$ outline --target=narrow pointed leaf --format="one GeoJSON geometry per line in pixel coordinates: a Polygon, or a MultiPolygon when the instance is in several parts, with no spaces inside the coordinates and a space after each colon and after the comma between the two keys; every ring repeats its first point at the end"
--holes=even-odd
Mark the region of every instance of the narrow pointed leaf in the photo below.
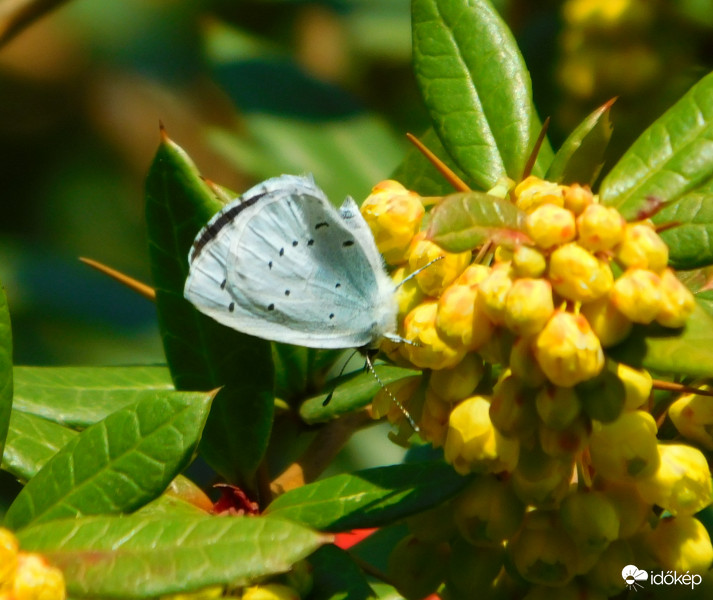
{"type": "Polygon", "coordinates": [[[12,353],[12,336],[9,309],[4,289],[0,284],[0,461],[2,460],[10,421],[13,399],[13,376],[12,353]]]}
{"type": "Polygon", "coordinates": [[[180,147],[164,137],[155,157],[146,182],[146,215],[149,235],[151,266],[157,294],[156,300],[159,324],[162,333],[167,360],[177,389],[190,390],[209,390],[225,386],[216,397],[201,446],[201,452],[212,467],[230,481],[249,485],[267,446],[273,413],[273,373],[270,344],[230,329],[199,313],[182,295],[188,271],[188,252],[198,231],[222,205],[201,178],[194,164],[180,147]]]}
{"type": "Polygon", "coordinates": [[[636,367],[641,367],[659,372],[694,377],[709,377],[713,370],[713,293],[708,292],[697,295],[697,305],[684,330],[673,330],[660,327],[636,328],[626,341],[610,350],[612,356],[616,359],[636,367]]]}
{"type": "MultiPolygon", "coordinates": [[[[529,73],[510,30],[487,0],[412,0],[413,61],[418,85],[438,136],[451,156],[478,189],[489,190],[502,176],[519,179],[541,128],[533,106],[529,73]]],[[[538,157],[535,173],[541,174],[553,155],[546,141],[538,157]]]]}
{"type": "Polygon", "coordinates": [[[468,479],[457,475],[451,466],[441,462],[430,462],[399,465],[372,469],[334,476],[290,491],[277,498],[267,509],[268,514],[287,518],[321,530],[334,531],[343,531],[355,528],[378,527],[429,508],[452,496],[466,484],[468,479]]]}
{"type": "Polygon", "coordinates": [[[610,119],[610,112],[614,99],[603,105],[593,112],[570,134],[556,154],[546,173],[546,179],[568,185],[574,183],[593,185],[601,170],[605,159],[604,155],[612,135],[612,127],[610,119]]]}
{"type": "Polygon", "coordinates": [[[213,585],[243,585],[266,576],[284,572],[328,541],[329,537],[288,521],[262,517],[221,517],[182,515],[131,516],[125,517],[92,517],[68,520],[64,519],[26,528],[19,533],[22,549],[42,553],[53,564],[62,569],[70,597],[140,599],[196,590],[213,585]]]}
{"type": "Polygon", "coordinates": [[[305,400],[300,407],[300,416],[306,423],[311,424],[327,421],[343,414],[362,408],[371,402],[374,396],[382,389],[382,385],[387,386],[406,377],[420,376],[421,371],[392,366],[380,365],[374,368],[381,382],[380,384],[372,372],[364,372],[357,374],[352,374],[331,381],[327,389],[318,395],[305,400]],[[329,402],[325,407],[324,403],[330,393],[333,393],[329,402]]]}
{"type": "Polygon", "coordinates": [[[634,143],[604,179],[600,189],[600,196],[603,203],[615,207],[628,219],[635,219],[649,197],[666,202],[673,202],[709,183],[713,177],[713,74],[709,74],[692,87],[680,100],[646,130],[634,143]]]}
{"type": "Polygon", "coordinates": [[[137,366],[133,367],[16,367],[14,372],[15,378],[15,409],[76,428],[84,428],[104,418],[119,409],[147,397],[154,397],[157,391],[168,391],[173,389],[169,371],[164,367],[137,366]]]}
{"type": "Polygon", "coordinates": [[[134,405],[123,408],[87,429],[64,446],[25,486],[7,512],[5,524],[15,530],[34,522],[42,522],[65,517],[109,513],[131,512],[161,494],[175,476],[188,464],[197,446],[213,397],[206,393],[157,392],[154,398],[141,400],[134,405]]]}
{"type": "Polygon", "coordinates": [[[58,452],[78,435],[76,431],[34,415],[14,410],[11,416],[5,452],[2,462],[2,468],[21,480],[28,481],[58,452]]]}
{"type": "Polygon", "coordinates": [[[479,192],[463,192],[444,197],[432,211],[427,236],[434,242],[449,252],[459,252],[472,249],[491,239],[498,243],[508,244],[528,240],[522,232],[523,214],[514,204],[507,199],[500,198],[479,192]]]}

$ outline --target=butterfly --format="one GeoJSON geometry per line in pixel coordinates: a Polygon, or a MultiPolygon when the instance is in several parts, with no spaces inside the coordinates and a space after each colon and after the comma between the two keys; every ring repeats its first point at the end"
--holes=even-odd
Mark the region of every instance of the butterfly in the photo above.
{"type": "Polygon", "coordinates": [[[256,185],[218,212],[197,235],[189,254],[189,272],[183,295],[200,311],[222,324],[242,332],[269,340],[314,348],[376,348],[384,338],[400,341],[396,333],[397,308],[394,284],[386,272],[372,235],[354,200],[349,196],[337,210],[310,176],[281,175],[256,185]]]}

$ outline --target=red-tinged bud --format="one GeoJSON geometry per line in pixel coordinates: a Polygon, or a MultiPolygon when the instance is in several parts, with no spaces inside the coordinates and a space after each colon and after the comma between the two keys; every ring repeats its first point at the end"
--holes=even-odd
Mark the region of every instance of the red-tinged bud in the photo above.
{"type": "Polygon", "coordinates": [[[695,300],[693,295],[688,288],[684,286],[671,269],[665,269],[661,276],[661,284],[660,288],[662,297],[661,307],[659,312],[656,317],[656,321],[665,327],[678,328],[684,326],[695,307],[695,300]]]}
{"type": "Polygon", "coordinates": [[[470,264],[458,278],[454,283],[458,285],[477,286],[488,277],[491,271],[490,267],[480,264],[470,264]]]}
{"type": "Polygon", "coordinates": [[[401,347],[402,354],[417,367],[435,369],[451,368],[457,365],[465,355],[465,349],[456,349],[448,344],[440,337],[436,328],[438,305],[437,301],[426,301],[418,306],[409,313],[404,322],[404,338],[414,344],[404,343],[401,347]]]}
{"type": "Polygon", "coordinates": [[[528,279],[524,278],[514,280],[506,299],[504,318],[506,326],[517,335],[528,336],[540,332],[554,312],[554,305],[551,286],[549,282],[543,279],[528,279]]]}
{"type": "Polygon", "coordinates": [[[547,263],[543,254],[537,249],[522,245],[518,245],[513,253],[512,260],[512,265],[516,276],[526,278],[540,278],[545,272],[547,267],[547,263]]]}
{"type": "Polygon", "coordinates": [[[490,406],[490,417],[493,424],[501,434],[507,437],[523,440],[531,436],[534,432],[537,424],[533,390],[523,385],[516,377],[510,375],[505,377],[495,386],[490,406]]]}
{"type": "Polygon", "coordinates": [[[640,222],[626,225],[622,241],[615,249],[615,258],[624,268],[646,269],[659,273],[667,266],[669,254],[668,247],[649,223],[640,222]]]}
{"type": "Polygon", "coordinates": [[[587,303],[603,296],[612,288],[613,280],[613,275],[608,262],[599,259],[576,243],[572,242],[557,248],[550,257],[548,276],[555,291],[566,299],[587,303]]]}
{"type": "Polygon", "coordinates": [[[529,212],[542,205],[547,204],[553,204],[560,207],[564,205],[564,187],[552,182],[546,181],[534,176],[529,176],[516,186],[513,192],[516,204],[522,211],[529,212]]]}
{"type": "Polygon", "coordinates": [[[458,253],[447,252],[434,243],[425,239],[425,232],[422,232],[413,237],[409,250],[408,259],[408,266],[412,272],[422,267],[426,268],[415,276],[418,284],[427,296],[439,297],[443,290],[460,276],[470,263],[472,256],[470,251],[458,253]],[[440,257],[444,257],[427,267],[425,265],[440,257]]]}
{"type": "Polygon", "coordinates": [[[625,220],[615,208],[609,208],[599,204],[590,204],[577,219],[578,235],[578,244],[592,252],[597,252],[611,249],[622,241],[624,236],[625,220]]]}
{"type": "Polygon", "coordinates": [[[493,268],[490,275],[479,284],[479,292],[477,297],[477,301],[480,308],[491,321],[497,325],[501,325],[505,323],[506,300],[513,283],[512,270],[510,263],[498,263],[493,268]]]}
{"type": "Polygon", "coordinates": [[[661,289],[661,278],[650,270],[634,268],[628,270],[615,281],[611,293],[611,300],[615,307],[627,318],[636,323],[649,324],[657,317],[661,310],[663,301],[661,289]]]}
{"type": "MultiPolygon", "coordinates": [[[[713,402],[710,396],[687,394],[682,396],[669,407],[668,414],[679,433],[686,438],[700,445],[707,450],[713,450],[713,402]]],[[[706,390],[710,386],[703,386],[706,390]]]]}
{"type": "Polygon", "coordinates": [[[549,385],[540,390],[535,399],[536,410],[543,423],[548,427],[554,430],[562,430],[572,424],[579,415],[581,411],[581,406],[580,401],[574,389],[570,387],[560,387],[549,385]]]}
{"type": "Polygon", "coordinates": [[[386,180],[378,184],[373,188],[370,196],[362,203],[361,211],[372,232],[378,249],[388,264],[397,265],[407,261],[407,251],[413,237],[419,230],[425,211],[420,196],[414,192],[409,191],[396,181],[386,180]]]}
{"type": "Polygon", "coordinates": [[[589,186],[582,186],[576,183],[564,188],[564,207],[577,215],[581,214],[586,208],[594,202],[594,198],[589,186]]]}
{"type": "Polygon", "coordinates": [[[568,210],[552,204],[544,204],[533,210],[525,219],[526,231],[530,238],[541,248],[546,250],[571,241],[575,238],[577,233],[574,214],[568,210]]]}
{"type": "Polygon", "coordinates": [[[473,286],[453,284],[447,288],[439,299],[436,326],[439,335],[452,346],[466,350],[477,350],[492,336],[495,326],[486,315],[478,300],[479,290],[478,286],[473,286]]]}
{"type": "Polygon", "coordinates": [[[567,427],[557,430],[548,427],[541,423],[539,424],[538,434],[540,445],[546,454],[555,458],[567,459],[573,457],[582,451],[586,447],[591,429],[591,421],[585,417],[581,415],[571,423],[567,427]]]}

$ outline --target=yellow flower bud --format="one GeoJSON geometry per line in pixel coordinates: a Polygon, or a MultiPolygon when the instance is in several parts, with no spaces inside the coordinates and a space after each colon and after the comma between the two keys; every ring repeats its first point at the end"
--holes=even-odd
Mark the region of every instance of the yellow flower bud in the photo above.
{"type": "Polygon", "coordinates": [[[683,327],[693,311],[695,307],[695,300],[693,295],[687,287],[678,279],[673,271],[667,268],[661,275],[661,284],[660,289],[662,297],[661,307],[659,312],[656,317],[656,321],[665,327],[676,328],[683,327]]]}
{"type": "Polygon", "coordinates": [[[451,413],[444,450],[445,460],[452,465],[457,472],[464,475],[473,472],[489,472],[496,473],[513,470],[517,464],[519,452],[519,442],[506,439],[494,428],[489,415],[490,404],[484,396],[472,396],[456,406],[451,413]]]}
{"type": "Polygon", "coordinates": [[[582,415],[573,420],[566,428],[554,429],[547,426],[542,423],[539,424],[538,437],[543,451],[549,456],[565,459],[574,456],[586,448],[591,427],[591,422],[586,416],[582,415]]]}
{"type": "Polygon", "coordinates": [[[546,455],[538,444],[521,454],[517,466],[511,475],[510,481],[514,491],[520,500],[526,504],[542,508],[556,508],[568,492],[574,469],[574,461],[572,457],[562,458],[557,458],[546,455]]]}
{"type": "Polygon", "coordinates": [[[653,514],[653,506],[641,497],[634,483],[621,481],[617,482],[607,480],[603,480],[602,492],[607,496],[618,513],[620,525],[618,537],[622,539],[629,538],[639,532],[647,521],[653,514]]]}
{"type": "Polygon", "coordinates": [[[505,310],[507,295],[513,283],[512,276],[512,270],[509,263],[498,263],[492,269],[490,275],[479,284],[479,291],[477,299],[478,305],[489,319],[497,325],[502,325],[505,321],[505,310]]]}
{"type": "Polygon", "coordinates": [[[709,535],[703,524],[692,516],[680,516],[661,519],[654,530],[647,537],[647,546],[658,564],[663,569],[677,572],[703,575],[708,572],[713,561],[713,546],[709,535]]]}
{"type": "Polygon", "coordinates": [[[612,288],[613,276],[609,263],[597,258],[575,242],[558,247],[551,255],[548,275],[554,289],[559,294],[567,299],[586,303],[597,299],[606,294],[612,288]]]}
{"type": "Polygon", "coordinates": [[[612,303],[625,317],[636,323],[649,324],[656,318],[660,311],[662,306],[661,279],[654,272],[643,269],[629,269],[615,281],[610,295],[612,303]]]}
{"type": "Polygon", "coordinates": [[[242,600],[300,600],[299,594],[292,588],[285,585],[272,583],[273,584],[267,584],[249,587],[243,591],[242,600]]]}
{"type": "Polygon", "coordinates": [[[711,475],[706,458],[700,450],[684,444],[659,444],[658,449],[660,459],[658,468],[651,476],[637,481],[637,487],[643,499],[667,510],[673,515],[692,515],[713,502],[713,493],[711,487],[711,475]]]}
{"type": "Polygon", "coordinates": [[[401,352],[411,363],[420,368],[440,369],[453,367],[461,361],[465,354],[465,350],[455,348],[446,343],[438,334],[436,327],[436,322],[438,307],[438,303],[434,300],[424,302],[412,310],[407,316],[404,322],[404,338],[415,344],[405,343],[401,345],[401,352]]]}
{"type": "Polygon", "coordinates": [[[593,252],[611,249],[622,241],[624,235],[625,221],[618,211],[614,208],[609,208],[599,204],[590,204],[577,219],[578,237],[578,243],[583,247],[593,252]]]}
{"type": "Polygon", "coordinates": [[[428,388],[425,393],[425,399],[420,420],[419,419],[420,436],[435,448],[441,447],[445,442],[452,405],[451,403],[443,399],[436,393],[432,389],[428,388]]]}
{"type": "Polygon", "coordinates": [[[526,218],[525,224],[527,234],[541,249],[548,249],[572,241],[576,235],[575,217],[571,211],[552,204],[544,204],[533,210],[526,218]]]}
{"type": "Polygon", "coordinates": [[[469,486],[458,494],[453,503],[453,512],[456,525],[462,536],[471,544],[486,544],[490,545],[501,542],[511,537],[516,533],[522,522],[525,512],[525,506],[516,496],[507,483],[489,475],[484,475],[475,478],[469,486]]]}
{"type": "Polygon", "coordinates": [[[564,529],[578,546],[586,551],[601,552],[612,542],[617,539],[620,527],[619,516],[613,504],[605,494],[595,491],[583,491],[577,490],[567,496],[563,501],[560,507],[560,518],[564,529]]]}
{"type": "Polygon", "coordinates": [[[409,312],[424,300],[425,296],[415,278],[411,278],[403,284],[399,285],[410,273],[407,267],[400,267],[393,272],[391,276],[395,285],[398,285],[395,292],[398,309],[398,318],[400,322],[409,312]]]}
{"type": "Polygon", "coordinates": [[[443,369],[432,372],[429,382],[429,387],[443,400],[450,403],[455,403],[471,395],[482,379],[485,369],[482,358],[474,353],[468,353],[458,365],[451,369],[443,369]]]}
{"type": "Polygon", "coordinates": [[[598,339],[592,331],[586,319],[581,315],[576,315],[562,311],[556,311],[545,327],[535,338],[534,351],[538,364],[551,382],[558,386],[569,387],[598,375],[604,367],[604,355],[598,339]]]}
{"type": "Polygon", "coordinates": [[[539,206],[549,203],[561,207],[564,203],[564,188],[556,183],[546,181],[534,176],[529,176],[515,187],[514,192],[515,201],[518,208],[526,212],[530,212],[539,206]]]}
{"type": "Polygon", "coordinates": [[[477,350],[492,336],[495,326],[488,318],[477,300],[479,289],[475,286],[453,284],[448,287],[439,298],[436,325],[439,335],[447,342],[453,346],[467,350],[477,350]]]}
{"type": "Polygon", "coordinates": [[[478,286],[482,281],[488,277],[491,271],[490,267],[480,264],[470,264],[458,278],[455,282],[456,285],[478,286]]]}
{"type": "Polygon", "coordinates": [[[539,391],[535,399],[535,404],[538,415],[544,424],[548,427],[554,430],[562,430],[569,426],[579,415],[581,411],[581,404],[574,389],[570,387],[547,386],[539,391]]]}
{"type": "MultiPolygon", "coordinates": [[[[589,569],[584,578],[591,592],[600,592],[604,598],[611,598],[619,595],[626,589],[626,582],[622,576],[622,565],[629,565],[635,562],[634,554],[629,543],[623,540],[619,539],[614,541],[600,553],[595,564],[589,569]]],[[[588,595],[587,600],[592,596],[588,595]]]]}
{"type": "Polygon", "coordinates": [[[520,337],[515,340],[512,346],[509,359],[509,366],[512,373],[515,376],[521,381],[523,385],[532,388],[538,388],[545,384],[547,379],[535,358],[532,347],[532,338],[520,337]]]}
{"type": "MultiPolygon", "coordinates": [[[[711,397],[692,394],[686,394],[677,399],[669,408],[668,414],[679,433],[686,438],[702,446],[707,450],[713,450],[713,403],[711,397]]],[[[706,390],[710,386],[703,386],[706,390]]]]}
{"type": "Polygon", "coordinates": [[[667,266],[669,254],[668,247],[649,223],[640,222],[626,225],[623,238],[619,246],[615,248],[615,258],[626,268],[647,269],[659,273],[667,266]]]}
{"type": "Polygon", "coordinates": [[[519,335],[529,336],[541,331],[554,312],[554,307],[551,284],[543,279],[528,279],[524,278],[514,280],[506,299],[504,317],[506,326],[512,331],[519,335]]]}
{"type": "Polygon", "coordinates": [[[493,424],[499,432],[508,437],[513,437],[523,440],[533,434],[537,423],[534,402],[534,391],[526,387],[515,377],[511,375],[507,375],[499,381],[494,388],[490,406],[490,417],[493,424]]]}
{"type": "Polygon", "coordinates": [[[429,296],[438,297],[444,289],[459,277],[470,263],[472,256],[470,251],[455,253],[447,252],[432,242],[425,239],[425,232],[422,232],[413,237],[409,250],[408,259],[409,268],[413,272],[439,257],[444,257],[426,268],[415,276],[419,285],[425,294],[429,296]]]}
{"type": "Polygon", "coordinates": [[[639,408],[648,400],[652,390],[652,378],[649,372],[645,370],[636,370],[622,363],[618,363],[616,367],[616,373],[618,377],[624,385],[625,391],[625,400],[624,409],[629,410],[634,410],[639,408]]]}
{"type": "Polygon", "coordinates": [[[413,237],[419,230],[425,211],[419,195],[404,188],[399,182],[387,180],[376,185],[361,207],[361,211],[372,232],[378,249],[388,264],[397,265],[407,261],[407,251],[413,237]]]}
{"type": "Polygon", "coordinates": [[[19,553],[13,588],[13,594],[14,600],[64,600],[66,596],[66,591],[64,577],[60,570],[48,564],[45,558],[38,554],[32,553],[19,553]]]}
{"type": "Polygon", "coordinates": [[[640,479],[650,476],[658,469],[660,461],[657,445],[657,427],[654,418],[648,413],[641,411],[634,411],[621,414],[615,421],[605,424],[595,422],[593,431],[590,438],[590,454],[593,466],[598,474],[607,479],[616,481],[640,479]]]}
{"type": "Polygon", "coordinates": [[[17,539],[13,533],[9,530],[4,528],[0,528],[0,592],[11,587],[17,565],[17,560],[19,548],[17,539]]]}
{"type": "Polygon", "coordinates": [[[543,254],[538,250],[528,246],[518,245],[513,253],[512,264],[515,273],[518,277],[529,278],[539,278],[544,274],[547,267],[547,263],[543,254]]]}
{"type": "Polygon", "coordinates": [[[564,188],[564,207],[577,215],[581,214],[586,208],[594,202],[594,198],[590,188],[587,186],[582,186],[578,184],[573,184],[564,188]]]}
{"type": "Polygon", "coordinates": [[[608,348],[614,346],[627,338],[633,328],[633,323],[616,308],[611,300],[610,293],[593,301],[582,305],[581,312],[587,319],[594,333],[598,337],[603,348],[608,348]]]}

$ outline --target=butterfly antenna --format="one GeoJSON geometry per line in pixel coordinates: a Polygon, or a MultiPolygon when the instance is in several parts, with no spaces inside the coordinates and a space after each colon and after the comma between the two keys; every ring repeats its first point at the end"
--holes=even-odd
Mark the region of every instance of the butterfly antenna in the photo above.
{"type": "Polygon", "coordinates": [[[440,256],[430,261],[425,265],[410,274],[398,283],[396,284],[395,288],[397,289],[406,282],[414,277],[419,273],[436,262],[446,257],[444,256],[440,256]]]}
{"type": "Polygon", "coordinates": [[[366,351],[365,356],[366,365],[379,384],[389,397],[403,414],[414,431],[415,433],[419,433],[420,429],[408,411],[404,406],[391,392],[378,375],[372,362],[370,353],[366,351]]]}
{"type": "MultiPolygon", "coordinates": [[[[359,351],[354,349],[342,366],[337,377],[338,378],[342,376],[348,364],[351,360],[354,355],[359,351]]],[[[325,399],[322,404],[322,406],[327,406],[332,399],[332,398],[337,386],[336,386],[330,391],[325,399]]]]}

